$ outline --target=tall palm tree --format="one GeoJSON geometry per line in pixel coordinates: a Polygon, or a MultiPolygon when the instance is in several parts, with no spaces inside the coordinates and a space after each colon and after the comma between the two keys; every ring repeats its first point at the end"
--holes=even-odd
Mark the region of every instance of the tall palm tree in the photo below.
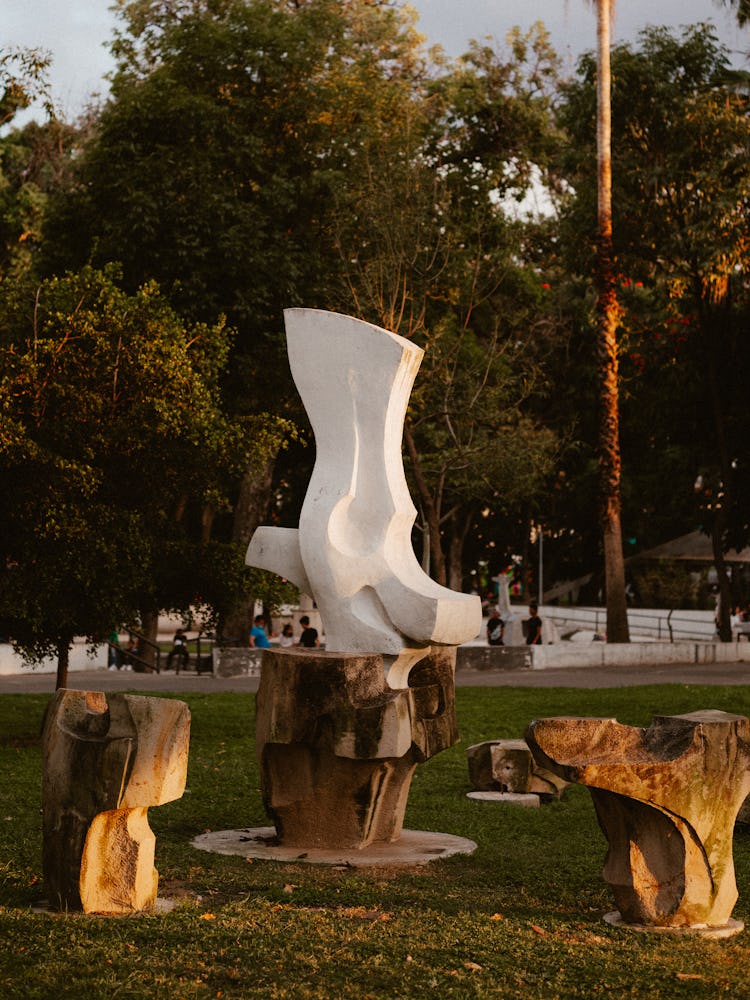
{"type": "Polygon", "coordinates": [[[596,3],[597,19],[597,136],[598,214],[596,268],[597,308],[597,353],[600,407],[599,426],[599,512],[604,554],[607,624],[607,639],[611,642],[629,642],[621,525],[621,463],[619,439],[619,407],[617,330],[620,314],[616,291],[612,227],[610,26],[615,0],[591,0],[596,3]]]}
{"type": "Polygon", "coordinates": [[[743,26],[750,21],[750,0],[714,0],[724,6],[728,6],[736,9],[737,17],[739,25],[743,26]]]}

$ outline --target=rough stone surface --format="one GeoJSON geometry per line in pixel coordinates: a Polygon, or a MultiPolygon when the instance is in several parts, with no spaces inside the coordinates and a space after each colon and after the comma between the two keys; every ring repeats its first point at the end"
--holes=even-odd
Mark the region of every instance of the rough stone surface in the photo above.
{"type": "Polygon", "coordinates": [[[522,739],[502,739],[482,742],[471,746],[466,750],[470,781],[474,789],[478,791],[540,795],[545,799],[556,799],[560,797],[567,783],[556,774],[536,764],[526,741],[522,739]]]}
{"type": "Polygon", "coordinates": [[[42,739],[43,861],[45,886],[50,904],[55,908],[115,914],[150,909],[155,905],[158,876],[154,866],[154,836],[147,821],[147,808],[179,798],[184,790],[187,769],[190,717],[187,705],[176,700],[63,689],[56,692],[46,712],[42,739]]]}
{"type": "Polygon", "coordinates": [[[393,690],[385,679],[381,655],[347,655],[317,650],[289,649],[264,651],[261,679],[256,702],[256,738],[265,808],[275,825],[279,842],[285,846],[359,849],[374,843],[394,841],[400,837],[411,778],[416,765],[457,742],[453,677],[455,651],[436,647],[411,670],[408,688],[393,690]]]}
{"type": "Polygon", "coordinates": [[[740,807],[750,790],[750,722],[743,716],[708,710],[683,715],[655,717],[647,730],[623,725],[613,719],[553,718],[534,721],[525,734],[537,762],[569,781],[589,786],[597,816],[609,844],[603,875],[613,891],[620,916],[624,924],[653,928],[674,927],[699,929],[728,927],[737,895],[732,854],[733,827],[740,807]]]}
{"type": "Polygon", "coordinates": [[[323,619],[328,651],[381,653],[397,659],[405,657],[391,686],[404,687],[409,666],[433,644],[457,645],[478,636],[482,623],[480,598],[441,587],[422,571],[411,546],[411,532],[416,513],[408,491],[401,454],[403,423],[410,393],[423,353],[416,345],[388,331],[350,317],[312,309],[285,310],[288,352],[292,374],[316,436],[316,462],[300,516],[299,529],[259,528],[248,547],[247,563],[284,575],[314,597],[323,619]]]}

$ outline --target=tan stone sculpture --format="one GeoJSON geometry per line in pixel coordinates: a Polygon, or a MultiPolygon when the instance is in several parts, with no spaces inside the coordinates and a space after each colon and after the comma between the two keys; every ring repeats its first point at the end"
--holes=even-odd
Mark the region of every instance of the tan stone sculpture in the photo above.
{"type": "Polygon", "coordinates": [[[536,764],[526,741],[522,739],[499,739],[479,743],[468,747],[466,752],[470,780],[475,791],[520,795],[530,794],[538,796],[543,800],[559,799],[567,783],[556,774],[536,764]]]}
{"type": "Polygon", "coordinates": [[[112,914],[149,910],[156,904],[158,874],[154,867],[155,838],[146,818],[148,807],[171,801],[182,796],[186,782],[190,721],[189,709],[185,703],[169,699],[58,689],[47,710],[42,739],[43,767],[43,863],[45,887],[50,905],[54,908],[112,914]]]}
{"type": "Polygon", "coordinates": [[[385,680],[381,655],[331,653],[318,650],[266,650],[256,705],[256,739],[265,807],[276,827],[279,843],[288,846],[360,849],[376,842],[396,841],[400,837],[411,779],[416,765],[457,742],[453,677],[455,650],[435,647],[410,673],[408,688],[394,692],[385,680]]]}
{"type": "Polygon", "coordinates": [[[743,924],[730,918],[737,896],[732,853],[733,824],[741,805],[750,791],[750,721],[742,716],[707,710],[684,715],[656,717],[647,730],[623,725],[612,719],[552,718],[533,721],[525,735],[537,762],[566,779],[588,785],[601,827],[609,844],[603,875],[612,888],[619,912],[607,915],[609,922],[657,930],[690,930],[724,935],[741,931],[743,924]]]}

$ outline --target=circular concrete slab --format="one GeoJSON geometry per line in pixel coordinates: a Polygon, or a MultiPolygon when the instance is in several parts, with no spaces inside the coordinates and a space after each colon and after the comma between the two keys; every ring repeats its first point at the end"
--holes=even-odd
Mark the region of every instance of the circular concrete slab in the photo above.
{"type": "Polygon", "coordinates": [[[195,848],[210,852],[273,861],[362,867],[373,866],[423,864],[458,854],[472,854],[476,849],[476,843],[464,838],[435,832],[403,830],[400,839],[393,843],[378,843],[359,850],[343,848],[333,849],[290,847],[277,844],[275,827],[254,828],[208,832],[197,837],[191,843],[195,848]]]}
{"type": "Polygon", "coordinates": [[[525,807],[535,808],[540,806],[540,795],[533,793],[519,793],[488,791],[473,791],[467,793],[467,797],[473,800],[479,801],[510,804],[525,807]]]}
{"type": "Polygon", "coordinates": [[[604,915],[604,921],[616,927],[642,933],[651,933],[676,936],[700,936],[719,939],[731,937],[741,932],[744,928],[744,922],[730,918],[726,925],[721,927],[711,927],[707,925],[699,925],[680,927],[645,925],[627,923],[623,921],[619,911],[613,911],[604,915]]]}

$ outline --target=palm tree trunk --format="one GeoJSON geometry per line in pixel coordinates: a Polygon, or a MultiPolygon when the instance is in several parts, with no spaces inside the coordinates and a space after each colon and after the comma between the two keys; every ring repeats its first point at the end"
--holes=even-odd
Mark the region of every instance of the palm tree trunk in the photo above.
{"type": "Polygon", "coordinates": [[[607,620],[607,639],[611,642],[629,642],[621,529],[619,417],[617,332],[619,309],[616,292],[612,230],[612,203],[610,33],[611,0],[597,0],[597,155],[598,177],[598,228],[596,274],[597,296],[597,344],[600,408],[599,439],[599,511],[604,553],[607,620]]]}

